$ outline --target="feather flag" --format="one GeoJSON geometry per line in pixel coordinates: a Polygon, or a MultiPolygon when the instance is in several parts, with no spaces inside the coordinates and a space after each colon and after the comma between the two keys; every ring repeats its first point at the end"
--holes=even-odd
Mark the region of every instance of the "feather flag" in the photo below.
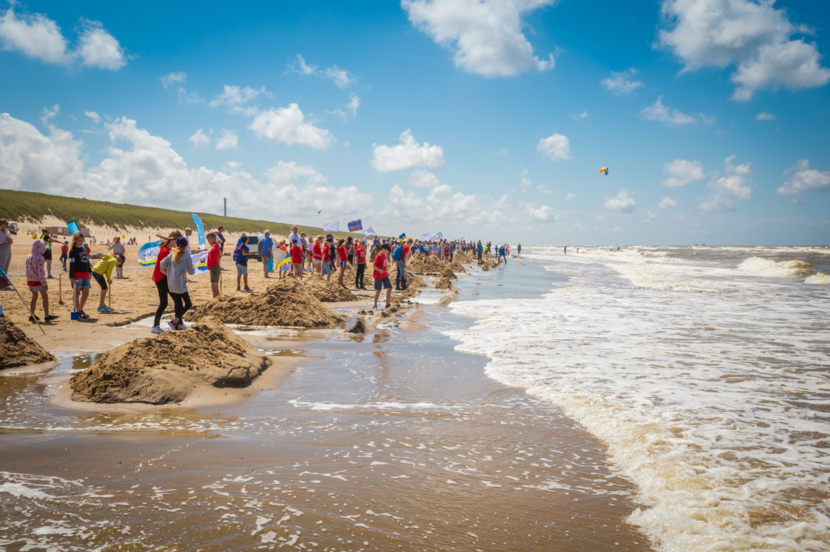
{"type": "Polygon", "coordinates": [[[324,231],[327,232],[339,232],[339,221],[331,221],[333,222],[329,222],[325,223],[324,227],[324,231]]]}
{"type": "Polygon", "coordinates": [[[76,232],[80,231],[79,225],[78,225],[76,221],[72,221],[67,224],[67,225],[70,235],[73,236],[76,232]]]}
{"type": "Polygon", "coordinates": [[[196,213],[191,215],[193,221],[196,228],[198,238],[201,250],[207,249],[207,244],[206,237],[204,229],[202,222],[200,218],[196,213]]]}

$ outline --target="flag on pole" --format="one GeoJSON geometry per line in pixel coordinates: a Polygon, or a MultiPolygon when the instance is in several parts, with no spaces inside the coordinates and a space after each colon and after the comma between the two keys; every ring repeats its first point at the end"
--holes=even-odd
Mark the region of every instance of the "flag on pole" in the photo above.
{"type": "Polygon", "coordinates": [[[406,240],[407,236],[406,236],[405,232],[399,236],[399,240],[402,241],[406,240]]]}
{"type": "Polygon", "coordinates": [[[197,214],[192,214],[191,216],[195,225],[200,245],[200,249],[204,250],[207,249],[207,245],[205,233],[204,228],[202,222],[200,218],[197,214]]]}
{"type": "Polygon", "coordinates": [[[430,233],[426,233],[421,235],[421,241],[431,241],[432,236],[431,235],[430,233]]]}
{"type": "Polygon", "coordinates": [[[359,220],[349,222],[348,224],[348,228],[350,232],[355,232],[363,230],[362,223],[362,222],[359,218],[359,220]]]}
{"type": "Polygon", "coordinates": [[[364,236],[367,237],[371,236],[376,235],[376,234],[372,227],[370,227],[365,230],[364,231],[364,236]]]}
{"type": "Polygon", "coordinates": [[[194,254],[191,257],[195,270],[195,274],[196,276],[210,272],[207,267],[207,259],[208,251],[203,252],[194,254]]]}
{"type": "Polygon", "coordinates": [[[329,232],[339,232],[339,221],[331,221],[333,222],[329,222],[325,223],[324,227],[324,231],[329,232]]]}
{"type": "Polygon", "coordinates": [[[14,287],[11,281],[0,266],[0,291],[7,288],[14,287]]]}
{"type": "Polygon", "coordinates": [[[80,231],[79,225],[78,225],[76,221],[72,221],[67,224],[67,225],[70,235],[71,236],[80,231]]]}

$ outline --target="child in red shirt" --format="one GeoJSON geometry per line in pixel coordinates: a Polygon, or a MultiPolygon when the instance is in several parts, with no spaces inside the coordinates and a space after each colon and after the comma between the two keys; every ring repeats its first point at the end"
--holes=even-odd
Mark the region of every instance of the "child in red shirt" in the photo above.
{"type": "Polygon", "coordinates": [[[388,254],[390,250],[390,245],[384,242],[381,246],[380,251],[373,262],[374,269],[373,274],[375,293],[373,310],[377,308],[377,303],[382,289],[387,289],[385,309],[390,306],[391,300],[392,286],[388,271],[388,254]]]}
{"type": "Polygon", "coordinates": [[[363,281],[365,272],[367,252],[365,248],[361,247],[360,242],[356,240],[355,245],[356,277],[355,278],[355,288],[365,290],[364,281],[363,281]]]}
{"type": "Polygon", "coordinates": [[[303,276],[303,250],[299,245],[298,240],[294,239],[292,241],[292,246],[289,250],[289,254],[292,260],[292,268],[294,273],[297,277],[302,278],[303,276]]]}
{"type": "Polygon", "coordinates": [[[347,251],[345,245],[345,240],[340,239],[338,243],[339,263],[340,269],[338,279],[338,283],[341,287],[345,287],[343,281],[345,270],[348,264],[348,256],[347,251]]]}
{"type": "Polygon", "coordinates": [[[209,233],[206,237],[209,247],[207,258],[207,265],[210,275],[210,280],[213,296],[214,298],[219,296],[220,292],[219,288],[221,273],[220,261],[221,257],[221,251],[220,246],[217,242],[217,236],[213,233],[209,233]]]}

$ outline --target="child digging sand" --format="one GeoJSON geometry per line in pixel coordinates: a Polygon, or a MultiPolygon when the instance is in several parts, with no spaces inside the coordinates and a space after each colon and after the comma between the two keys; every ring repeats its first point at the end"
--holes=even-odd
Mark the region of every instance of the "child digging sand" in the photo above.
{"type": "Polygon", "coordinates": [[[115,256],[109,255],[105,255],[96,263],[92,269],[92,276],[99,285],[101,289],[98,309],[98,313],[105,314],[111,313],[112,309],[104,303],[108,290],[108,284],[112,285],[112,273],[118,262],[115,256]]]}
{"type": "Polygon", "coordinates": [[[39,322],[39,318],[34,314],[37,304],[38,292],[42,298],[45,321],[49,322],[58,318],[57,316],[49,314],[48,289],[44,255],[47,249],[46,244],[40,240],[35,240],[32,246],[32,251],[25,261],[27,284],[32,294],[31,304],[30,306],[31,314],[29,318],[29,322],[39,322]]]}

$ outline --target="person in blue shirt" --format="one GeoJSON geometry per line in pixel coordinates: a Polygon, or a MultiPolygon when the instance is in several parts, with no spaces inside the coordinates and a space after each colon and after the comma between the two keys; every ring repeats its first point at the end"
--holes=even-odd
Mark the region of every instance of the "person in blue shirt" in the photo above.
{"type": "Polygon", "coordinates": [[[476,250],[479,264],[481,261],[482,263],[482,255],[484,250],[482,245],[480,241],[479,240],[476,250]]]}
{"type": "Polygon", "coordinates": [[[501,260],[504,259],[505,264],[507,263],[505,247],[504,245],[498,247],[498,255],[497,264],[500,264],[501,260]]]}
{"type": "Polygon", "coordinates": [[[274,246],[274,240],[270,237],[271,235],[270,231],[266,230],[260,244],[261,244],[260,251],[260,256],[262,261],[265,278],[269,278],[269,264],[272,258],[272,249],[274,246]]]}

